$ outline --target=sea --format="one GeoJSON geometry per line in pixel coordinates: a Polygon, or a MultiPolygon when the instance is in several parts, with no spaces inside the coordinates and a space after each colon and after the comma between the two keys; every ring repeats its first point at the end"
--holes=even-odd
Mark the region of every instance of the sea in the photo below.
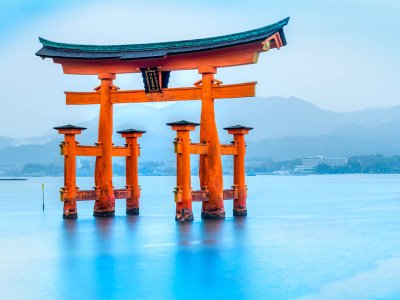
{"type": "MultiPolygon", "coordinates": [[[[248,176],[248,217],[232,218],[232,201],[225,201],[226,219],[217,221],[201,220],[201,204],[193,203],[194,222],[181,224],[174,221],[175,204],[173,194],[176,178],[165,176],[156,177],[140,176],[141,193],[140,216],[125,216],[125,200],[117,200],[115,218],[93,218],[93,201],[78,202],[78,220],[63,220],[59,189],[63,184],[63,177],[47,177],[29,178],[25,181],[0,181],[0,299],[256,299],[400,299],[400,175],[359,175],[285,176],[248,176]]],[[[90,189],[94,185],[93,178],[77,178],[80,189],[90,189]]],[[[123,188],[124,177],[114,177],[114,186],[123,188]]],[[[233,178],[226,176],[223,184],[229,189],[233,178]]],[[[198,180],[193,177],[193,188],[197,190],[198,180]]]]}

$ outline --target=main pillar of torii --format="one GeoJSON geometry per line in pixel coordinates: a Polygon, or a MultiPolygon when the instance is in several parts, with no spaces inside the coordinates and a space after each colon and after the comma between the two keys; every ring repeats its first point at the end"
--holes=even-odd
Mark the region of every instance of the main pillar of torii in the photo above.
{"type": "Polygon", "coordinates": [[[100,104],[100,114],[98,143],[103,155],[96,160],[95,182],[97,191],[100,195],[95,204],[94,216],[114,216],[115,200],[112,183],[112,131],[113,115],[112,108],[114,104],[195,100],[202,100],[200,135],[201,143],[208,143],[208,154],[201,154],[199,175],[201,187],[208,190],[209,198],[207,202],[203,202],[202,213],[203,218],[223,218],[225,214],[223,202],[223,186],[221,156],[221,151],[216,124],[214,109],[214,99],[255,97],[255,82],[225,85],[214,78],[218,68],[237,66],[256,63],[260,53],[285,46],[286,41],[283,29],[288,23],[289,17],[276,23],[256,29],[228,35],[209,38],[183,41],[143,44],[111,45],[106,46],[59,43],[39,38],[43,47],[35,54],[43,58],[52,58],[55,63],[61,64],[65,74],[97,75],[102,82],[95,92],[66,92],[66,104],[71,105],[100,104]],[[180,70],[198,70],[202,77],[193,87],[177,88],[168,88],[170,72],[180,70]],[[121,91],[111,83],[117,74],[142,72],[145,90],[121,91]]]}
{"type": "Polygon", "coordinates": [[[207,155],[200,155],[199,168],[200,185],[202,189],[208,189],[209,193],[209,200],[202,203],[202,218],[224,218],[225,216],[223,197],[223,177],[221,155],[220,144],[216,122],[214,103],[212,88],[215,83],[214,74],[217,72],[215,68],[210,67],[206,68],[203,67],[198,69],[202,76],[202,100],[200,124],[200,142],[208,144],[208,151],[207,155]]]}
{"type": "Polygon", "coordinates": [[[100,191],[100,196],[95,202],[93,215],[96,217],[103,217],[114,216],[115,210],[115,199],[112,181],[112,152],[113,144],[112,140],[113,128],[113,104],[111,100],[111,90],[116,89],[113,85],[113,81],[115,78],[115,74],[105,73],[100,73],[98,76],[101,81],[99,88],[100,94],[100,107],[98,131],[98,143],[102,148],[102,156],[96,157],[95,174],[95,188],[100,191]]]}

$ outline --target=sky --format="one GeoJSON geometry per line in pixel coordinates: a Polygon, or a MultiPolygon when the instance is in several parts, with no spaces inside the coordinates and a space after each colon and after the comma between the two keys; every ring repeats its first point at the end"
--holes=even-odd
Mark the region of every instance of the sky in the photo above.
{"type": "MultiPolygon", "coordinates": [[[[68,1],[38,0],[33,1],[19,0],[8,1],[2,0],[0,4],[0,72],[1,102],[0,135],[19,138],[39,136],[50,130],[54,126],[85,121],[98,115],[98,106],[66,106],[64,91],[92,91],[99,83],[96,76],[64,75],[60,66],[48,59],[43,60],[33,54],[42,47],[38,40],[39,36],[55,41],[86,44],[126,44],[201,38],[238,32],[265,26],[289,16],[291,21],[285,28],[287,46],[261,55],[257,64],[239,67],[219,69],[216,78],[227,84],[258,80],[257,96],[299,97],[324,109],[345,112],[371,108],[400,105],[400,0],[292,0],[270,1],[261,0],[199,1],[132,1],[72,0],[68,1]]],[[[190,86],[200,78],[196,71],[182,71],[171,74],[171,87],[190,86]]],[[[142,80],[139,74],[118,75],[115,84],[122,89],[142,89],[142,80]]]]}

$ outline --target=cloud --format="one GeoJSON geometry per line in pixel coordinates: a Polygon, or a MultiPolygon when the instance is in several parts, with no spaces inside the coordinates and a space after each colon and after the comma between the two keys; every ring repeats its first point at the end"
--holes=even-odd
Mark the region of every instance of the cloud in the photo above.
{"type": "MultiPolygon", "coordinates": [[[[41,46],[36,39],[39,35],[53,40],[77,43],[109,44],[134,43],[203,37],[220,34],[231,33],[233,28],[240,30],[248,29],[247,23],[235,24],[237,20],[232,19],[229,8],[222,14],[218,11],[211,11],[206,7],[194,9],[190,6],[183,6],[176,4],[160,3],[154,11],[144,4],[133,5],[128,2],[108,2],[95,5],[83,6],[78,9],[63,9],[41,17],[16,31],[7,40],[1,51],[0,62],[2,69],[0,80],[3,92],[1,101],[3,114],[0,120],[0,135],[23,137],[38,135],[56,125],[67,123],[75,123],[92,118],[96,115],[98,108],[93,106],[66,107],[63,91],[90,91],[99,84],[96,76],[78,76],[64,75],[60,67],[48,59],[43,61],[33,55],[41,46]]],[[[196,71],[190,72],[175,72],[171,77],[171,86],[191,86],[199,77],[196,71]]],[[[142,80],[138,74],[117,76],[116,84],[123,89],[133,89],[142,88],[142,80]]]]}
{"type": "MultiPolygon", "coordinates": [[[[60,67],[49,60],[43,61],[33,55],[40,47],[37,36],[63,42],[105,44],[136,43],[198,38],[231,33],[260,27],[290,15],[292,19],[286,29],[288,46],[260,56],[258,64],[234,68],[220,69],[216,77],[226,83],[233,83],[258,80],[257,96],[296,96],[310,101],[322,107],[337,110],[353,110],[367,107],[400,104],[400,92],[398,88],[400,63],[399,55],[390,44],[385,43],[383,48],[378,42],[387,41],[387,22],[379,22],[379,32],[374,31],[373,26],[363,29],[358,25],[353,34],[350,17],[338,20],[339,11],[330,12],[311,1],[301,6],[292,1],[285,1],[280,4],[262,1],[221,3],[194,1],[185,3],[174,1],[159,1],[148,3],[132,1],[85,2],[81,5],[63,6],[25,20],[20,20],[21,25],[6,37],[0,47],[0,86],[2,91],[1,104],[0,135],[24,137],[38,135],[55,125],[74,123],[92,118],[97,114],[98,108],[94,106],[66,107],[63,91],[89,91],[98,84],[97,76],[82,76],[64,75],[60,67]]],[[[174,72],[171,77],[171,86],[189,86],[200,77],[195,71],[174,72]]],[[[116,83],[123,89],[142,88],[142,80],[138,74],[118,76],[116,83]]],[[[357,17],[357,23],[367,24],[366,17],[357,17]]]]}

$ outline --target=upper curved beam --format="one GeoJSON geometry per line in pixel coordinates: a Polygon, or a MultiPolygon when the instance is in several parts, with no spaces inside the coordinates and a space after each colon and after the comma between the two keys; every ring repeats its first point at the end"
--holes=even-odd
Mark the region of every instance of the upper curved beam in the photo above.
{"type": "Polygon", "coordinates": [[[43,46],[35,55],[45,58],[67,58],[90,59],[119,59],[124,60],[139,59],[157,57],[162,57],[166,55],[171,54],[194,52],[226,47],[235,46],[252,42],[264,40],[276,33],[280,31],[282,40],[283,46],[287,44],[282,30],[284,26],[288,24],[289,18],[285,18],[279,22],[260,28],[244,32],[221,36],[199,39],[167,42],[140,44],[114,45],[85,45],[53,42],[39,37],[39,41],[43,46]]]}
{"type": "Polygon", "coordinates": [[[94,74],[100,72],[122,73],[137,72],[136,68],[145,67],[158,67],[168,70],[195,69],[201,65],[219,67],[239,65],[257,62],[257,53],[286,45],[286,39],[282,28],[288,24],[289,17],[278,22],[258,29],[222,36],[191,40],[140,44],[114,45],[87,45],[60,43],[38,38],[43,47],[35,54],[43,58],[52,58],[57,63],[63,64],[64,73],[79,74],[94,74]],[[218,64],[222,57],[229,57],[227,61],[218,64]],[[264,45],[266,40],[270,40],[269,45],[264,45]],[[195,60],[191,63],[186,64],[190,60],[195,60]]]}

